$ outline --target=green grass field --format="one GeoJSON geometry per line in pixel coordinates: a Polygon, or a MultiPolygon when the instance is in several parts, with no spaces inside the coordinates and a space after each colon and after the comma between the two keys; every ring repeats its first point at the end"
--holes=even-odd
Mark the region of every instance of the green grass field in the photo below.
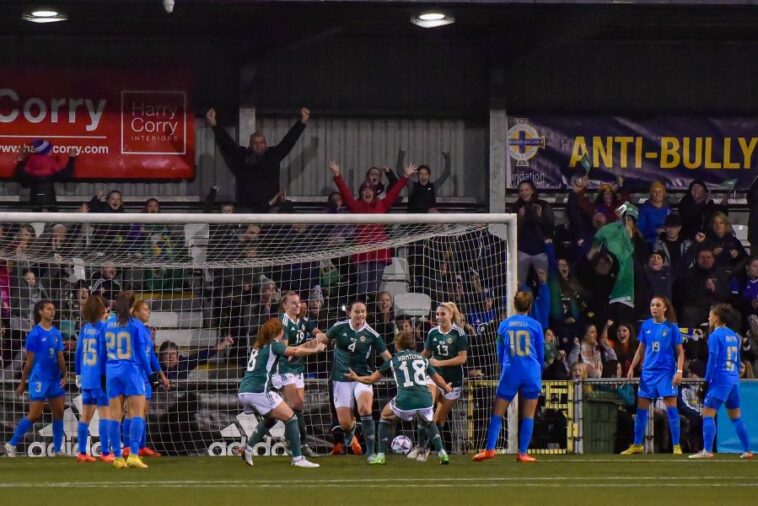
{"type": "Polygon", "coordinates": [[[257,458],[253,468],[247,467],[237,458],[188,457],[151,459],[147,470],[117,470],[103,463],[79,464],[72,458],[44,459],[0,459],[0,505],[53,505],[60,506],[98,504],[109,505],[235,505],[248,504],[273,506],[294,505],[304,506],[349,504],[353,506],[374,504],[417,505],[551,504],[592,506],[648,505],[747,504],[753,502],[758,486],[758,462],[740,461],[735,455],[721,455],[714,461],[695,461],[669,456],[642,456],[635,458],[612,456],[544,456],[536,464],[517,464],[511,456],[499,456],[496,460],[474,464],[465,456],[455,456],[450,466],[440,466],[435,459],[422,464],[397,456],[389,457],[387,466],[368,466],[362,457],[326,457],[315,459],[323,466],[313,470],[292,468],[286,458],[257,458]]]}

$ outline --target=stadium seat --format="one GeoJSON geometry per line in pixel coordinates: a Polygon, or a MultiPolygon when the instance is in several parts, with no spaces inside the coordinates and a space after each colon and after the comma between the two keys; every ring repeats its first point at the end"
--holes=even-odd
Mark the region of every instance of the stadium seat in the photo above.
{"type": "Polygon", "coordinates": [[[389,293],[393,296],[393,298],[397,295],[407,293],[409,288],[408,282],[402,281],[404,282],[393,281],[388,282],[382,282],[380,285],[380,291],[385,291],[389,293]]]}
{"type": "Polygon", "coordinates": [[[427,317],[430,315],[432,303],[431,299],[428,295],[421,293],[400,293],[394,296],[395,317],[405,316],[408,317],[427,317]]]}
{"type": "Polygon", "coordinates": [[[410,283],[410,271],[407,259],[398,257],[393,257],[390,265],[385,268],[382,279],[385,282],[401,282],[410,283]]]}
{"type": "Polygon", "coordinates": [[[207,247],[209,240],[209,224],[184,224],[184,231],[185,247],[187,247],[194,264],[200,265],[205,264],[207,252],[207,247]]]}
{"type": "Polygon", "coordinates": [[[176,312],[170,311],[156,311],[151,313],[150,324],[158,329],[173,328],[198,328],[202,327],[203,319],[203,314],[199,311],[176,312]]]}
{"type": "Polygon", "coordinates": [[[171,341],[181,347],[198,347],[205,348],[216,345],[217,339],[217,331],[214,329],[158,329],[155,340],[156,347],[166,341],[171,341]]]}

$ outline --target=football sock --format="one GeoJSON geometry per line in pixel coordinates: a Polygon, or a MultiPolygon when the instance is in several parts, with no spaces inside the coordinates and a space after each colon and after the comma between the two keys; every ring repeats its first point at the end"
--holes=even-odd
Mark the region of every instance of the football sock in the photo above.
{"type": "Polygon", "coordinates": [[[417,425],[417,446],[422,449],[426,449],[429,442],[428,437],[428,433],[420,422],[417,425]]]}
{"type": "Polygon", "coordinates": [[[667,411],[671,435],[672,441],[672,445],[680,445],[680,417],[678,411],[676,407],[667,407],[667,411]]]}
{"type": "Polygon", "coordinates": [[[83,422],[79,422],[77,426],[78,446],[78,452],[81,454],[86,454],[86,446],[89,429],[88,424],[83,422]]]}
{"type": "Polygon", "coordinates": [[[121,439],[122,443],[122,447],[130,447],[130,440],[131,426],[132,418],[124,418],[122,424],[122,435],[121,439]]]}
{"type": "Polygon", "coordinates": [[[142,432],[141,438],[140,439],[139,448],[145,448],[147,444],[147,436],[146,438],[147,433],[147,429],[146,420],[142,419],[144,420],[144,426],[142,432]]]}
{"type": "Polygon", "coordinates": [[[646,429],[648,417],[648,409],[643,409],[637,408],[636,415],[634,423],[634,445],[642,445],[646,429]]]}
{"type": "Polygon", "coordinates": [[[390,420],[380,419],[378,426],[378,449],[377,447],[378,453],[386,453],[388,443],[388,439],[390,434],[392,430],[392,424],[390,420]]]}
{"type": "Polygon", "coordinates": [[[499,437],[502,425],[502,416],[495,414],[491,415],[491,416],[487,432],[486,446],[486,450],[494,450],[496,446],[497,441],[499,437]]]}
{"type": "Polygon", "coordinates": [[[743,452],[747,452],[750,451],[750,446],[749,437],[747,431],[743,422],[741,418],[737,418],[732,420],[737,434],[740,441],[742,445],[743,452]]]}
{"type": "Polygon", "coordinates": [[[442,440],[438,428],[435,424],[430,422],[425,424],[425,429],[428,435],[429,442],[436,452],[442,452],[443,450],[442,440]]]}
{"type": "Polygon", "coordinates": [[[704,450],[708,452],[712,452],[716,429],[715,421],[714,417],[705,416],[703,419],[703,442],[704,450]]]}
{"type": "Polygon", "coordinates": [[[98,427],[101,446],[100,451],[102,455],[108,455],[110,452],[110,447],[109,420],[100,418],[98,427]]]}
{"type": "Polygon", "coordinates": [[[110,429],[109,431],[110,441],[114,456],[118,458],[121,457],[122,442],[121,439],[121,423],[116,420],[110,420],[110,429]]]}
{"type": "MultiPolygon", "coordinates": [[[[268,425],[269,418],[264,418],[259,422],[254,430],[248,439],[247,446],[251,448],[257,444],[262,441],[269,428],[268,425]]],[[[276,421],[275,419],[272,420],[276,421]]]]}
{"type": "Polygon", "coordinates": [[[521,423],[521,426],[519,432],[519,454],[526,454],[528,450],[529,445],[532,436],[534,424],[534,418],[524,418],[521,423]]]}
{"type": "Polygon", "coordinates": [[[298,459],[302,456],[301,451],[301,443],[297,417],[294,415],[285,422],[285,439],[290,442],[290,448],[293,459],[298,459]]]}
{"type": "Polygon", "coordinates": [[[9,443],[13,446],[17,446],[23,437],[26,432],[32,427],[33,423],[24,416],[19,423],[9,443]]]}
{"type": "Polygon", "coordinates": [[[348,430],[346,432],[343,428],[344,442],[345,446],[347,449],[350,445],[354,436],[356,426],[355,422],[353,422],[352,427],[348,430]]]}
{"type": "Polygon", "coordinates": [[[129,442],[130,446],[131,454],[137,456],[139,452],[142,435],[145,429],[145,422],[144,418],[140,417],[132,417],[129,434],[129,442]]]}
{"type": "Polygon", "coordinates": [[[307,444],[307,435],[305,421],[302,410],[294,410],[294,414],[297,416],[299,432],[302,445],[303,444],[307,444]]]}
{"type": "Polygon", "coordinates": [[[375,452],[375,424],[372,415],[361,415],[361,420],[362,432],[365,440],[366,446],[366,452],[368,457],[372,456],[375,452]]]}
{"type": "Polygon", "coordinates": [[[53,420],[52,426],[53,432],[53,440],[54,452],[60,452],[63,440],[64,432],[64,427],[63,420],[53,420]]]}

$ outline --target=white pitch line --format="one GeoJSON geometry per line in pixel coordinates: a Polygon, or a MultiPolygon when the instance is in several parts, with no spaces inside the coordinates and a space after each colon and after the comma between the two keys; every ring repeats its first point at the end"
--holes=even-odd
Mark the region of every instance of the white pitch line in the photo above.
{"type": "MultiPolygon", "coordinates": [[[[181,487],[212,488],[277,488],[285,486],[291,486],[304,488],[321,486],[332,487],[349,486],[394,487],[393,483],[408,482],[420,487],[491,486],[516,482],[525,486],[645,486],[644,483],[625,484],[603,483],[607,482],[632,480],[646,482],[651,486],[724,486],[730,483],[654,483],[675,480],[682,482],[712,480],[728,481],[754,479],[753,476],[644,477],[616,476],[604,476],[602,477],[515,477],[445,478],[443,482],[436,478],[392,478],[362,479],[358,482],[354,479],[308,480],[288,481],[286,485],[252,480],[226,480],[216,481],[194,480],[82,482],[6,482],[0,483],[0,488],[104,488],[108,487],[123,488],[146,488],[150,487],[169,488],[181,487]],[[550,484],[556,481],[562,482],[550,484]]],[[[748,484],[758,486],[758,482],[753,483],[748,484]]]]}
{"type": "MultiPolygon", "coordinates": [[[[120,488],[127,489],[162,488],[179,489],[183,488],[212,489],[266,489],[299,488],[304,489],[343,488],[407,488],[407,485],[388,483],[384,484],[372,483],[332,484],[302,484],[290,482],[283,484],[252,483],[246,484],[205,484],[199,483],[194,485],[178,484],[142,483],[138,484],[112,483],[89,484],[85,486],[77,485],[78,489],[120,488]]],[[[650,488],[651,484],[637,483],[538,483],[528,482],[517,485],[524,488],[650,488]]],[[[652,485],[656,487],[673,488],[704,488],[721,487],[758,488],[758,482],[737,482],[735,483],[664,483],[652,485]]],[[[506,484],[492,483],[460,483],[456,484],[442,483],[423,483],[413,485],[418,488],[460,488],[485,487],[490,488],[501,487],[506,484]]],[[[48,485],[44,487],[17,487],[0,485],[0,489],[27,488],[53,488],[48,485]]],[[[69,488],[61,486],[56,488],[69,488]]]]}

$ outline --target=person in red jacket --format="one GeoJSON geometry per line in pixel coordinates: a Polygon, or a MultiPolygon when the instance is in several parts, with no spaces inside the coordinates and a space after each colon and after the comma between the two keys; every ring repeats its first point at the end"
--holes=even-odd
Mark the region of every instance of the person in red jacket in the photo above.
{"type": "MultiPolygon", "coordinates": [[[[389,190],[383,200],[377,200],[376,195],[376,188],[369,182],[364,182],[359,189],[359,199],[354,198],[352,192],[340,174],[340,166],[336,161],[330,161],[328,167],[332,172],[344,204],[353,213],[387,213],[398,198],[400,193],[405,186],[409,177],[417,171],[416,165],[410,164],[404,170],[405,175],[396,181],[389,190]]],[[[352,259],[355,265],[358,279],[357,296],[363,298],[374,295],[378,290],[384,269],[391,260],[392,253],[388,248],[377,249],[354,255],[352,259]]],[[[384,225],[376,224],[357,225],[355,237],[355,244],[373,244],[381,242],[387,239],[384,225]]]]}

